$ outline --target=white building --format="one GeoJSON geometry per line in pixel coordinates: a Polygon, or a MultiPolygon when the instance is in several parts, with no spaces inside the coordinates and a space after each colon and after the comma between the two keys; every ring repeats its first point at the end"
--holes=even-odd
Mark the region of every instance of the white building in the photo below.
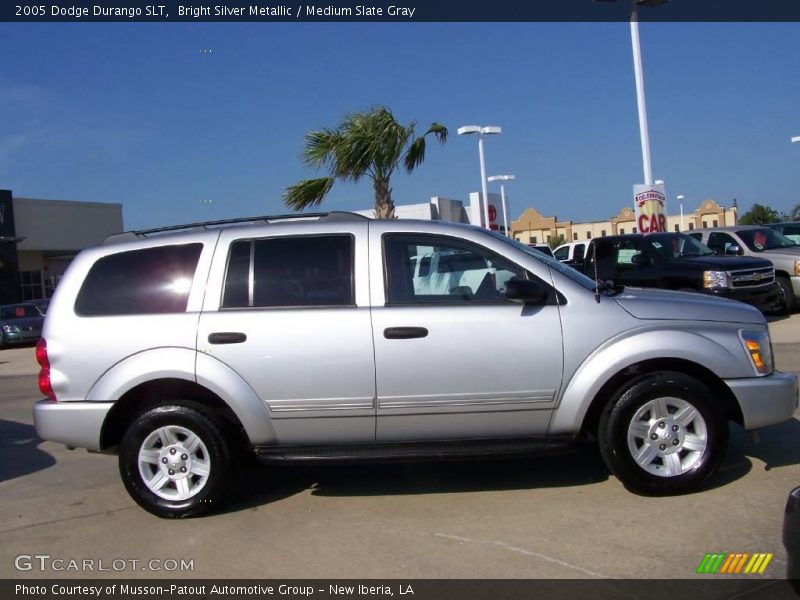
{"type": "Polygon", "coordinates": [[[123,232],[122,205],[115,203],[100,203],[13,197],[10,191],[0,189],[0,304],[40,298],[49,298],[72,258],[82,249],[102,243],[109,234],[123,232]]]}

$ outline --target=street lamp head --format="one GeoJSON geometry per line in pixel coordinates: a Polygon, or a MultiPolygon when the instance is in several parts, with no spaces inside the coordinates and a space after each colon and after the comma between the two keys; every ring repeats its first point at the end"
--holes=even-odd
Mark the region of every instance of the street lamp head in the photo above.
{"type": "Polygon", "coordinates": [[[679,201],[684,199],[686,197],[683,195],[677,195],[676,197],[677,201],[678,199],[679,201]]]}
{"type": "Polygon", "coordinates": [[[501,127],[495,126],[489,126],[483,127],[475,125],[468,125],[460,127],[457,131],[458,135],[464,135],[477,133],[482,134],[500,134],[502,130],[501,127]]]}
{"type": "Polygon", "coordinates": [[[474,125],[468,125],[466,126],[459,127],[457,131],[458,135],[464,135],[476,133],[481,133],[481,127],[474,125]]]}
{"type": "Polygon", "coordinates": [[[496,181],[507,181],[514,180],[516,176],[512,175],[494,175],[496,176],[491,176],[486,179],[491,182],[496,181]]]}
{"type": "Polygon", "coordinates": [[[791,138],[791,142],[794,143],[800,143],[800,136],[795,136],[791,138]]]}

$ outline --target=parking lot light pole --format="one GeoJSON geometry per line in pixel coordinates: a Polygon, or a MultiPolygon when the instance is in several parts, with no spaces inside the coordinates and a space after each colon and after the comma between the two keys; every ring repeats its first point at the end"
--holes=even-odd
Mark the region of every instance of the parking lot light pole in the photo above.
{"type": "Polygon", "coordinates": [[[684,198],[684,195],[677,195],[676,198],[679,202],[680,210],[680,230],[683,231],[684,229],[683,203],[682,202],[684,198]]]}
{"type": "Polygon", "coordinates": [[[500,181],[501,196],[501,200],[503,215],[504,232],[507,237],[510,237],[508,227],[506,203],[506,199],[504,189],[504,185],[505,181],[510,181],[515,179],[515,175],[497,175],[488,177],[488,181],[500,181]]]}
{"type": "Polygon", "coordinates": [[[486,229],[490,229],[488,202],[488,196],[486,175],[483,142],[483,136],[491,134],[500,134],[503,130],[498,126],[487,126],[483,127],[475,125],[461,126],[457,131],[458,135],[478,134],[479,138],[478,147],[479,145],[479,155],[481,175],[481,185],[483,200],[483,210],[485,225],[486,229]]]}

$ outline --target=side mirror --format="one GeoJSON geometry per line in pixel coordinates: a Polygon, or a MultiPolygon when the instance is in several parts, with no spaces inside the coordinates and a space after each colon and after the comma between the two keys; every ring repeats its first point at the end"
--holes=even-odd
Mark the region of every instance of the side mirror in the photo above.
{"type": "Polygon", "coordinates": [[[638,266],[646,266],[650,265],[652,261],[649,256],[645,255],[644,253],[640,253],[631,257],[631,263],[638,266]]]}
{"type": "Polygon", "coordinates": [[[728,255],[742,255],[743,253],[742,249],[738,245],[734,244],[731,244],[725,247],[725,254],[728,255]]]}
{"type": "Polygon", "coordinates": [[[538,281],[514,277],[506,282],[506,290],[505,295],[506,299],[522,302],[528,304],[544,305],[547,302],[550,292],[548,288],[538,281]]]}

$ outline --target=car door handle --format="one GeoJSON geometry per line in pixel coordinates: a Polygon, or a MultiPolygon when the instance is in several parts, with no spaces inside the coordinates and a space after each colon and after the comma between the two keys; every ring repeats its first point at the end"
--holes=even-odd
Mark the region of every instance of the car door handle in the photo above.
{"type": "Polygon", "coordinates": [[[384,337],[387,339],[403,339],[422,338],[428,336],[428,330],[423,327],[392,327],[384,329],[384,337]]]}
{"type": "Polygon", "coordinates": [[[245,342],[247,338],[246,334],[238,332],[217,332],[209,334],[208,341],[211,344],[233,344],[245,342]]]}

